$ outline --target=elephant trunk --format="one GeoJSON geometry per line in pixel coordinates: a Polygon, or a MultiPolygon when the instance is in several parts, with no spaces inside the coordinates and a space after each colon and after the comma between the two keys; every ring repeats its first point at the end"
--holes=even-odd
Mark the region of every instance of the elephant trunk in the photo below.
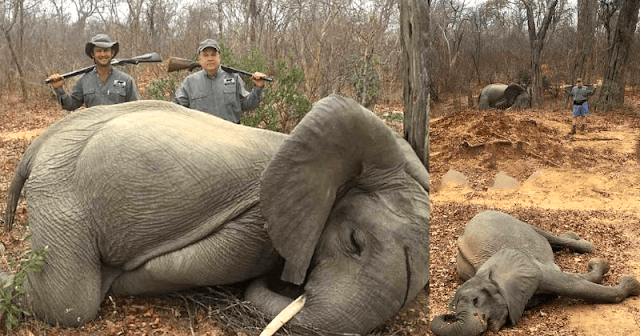
{"type": "Polygon", "coordinates": [[[438,336],[474,336],[482,334],[483,332],[487,330],[487,323],[476,314],[471,314],[467,312],[460,312],[459,314],[453,315],[448,314],[435,317],[431,323],[431,331],[438,336]]]}
{"type": "MultiPolygon", "coordinates": [[[[309,329],[317,331],[324,335],[347,336],[355,336],[360,334],[350,333],[343,333],[343,331],[354,332],[355,325],[349,325],[350,317],[333,314],[334,309],[324,308],[316,302],[324,299],[316,299],[312,293],[304,292],[307,297],[307,303],[303,309],[289,321],[292,328],[297,328],[301,330],[309,329]],[[310,305],[308,301],[313,301],[310,305]]],[[[280,294],[270,289],[267,281],[263,278],[258,278],[250,284],[245,293],[245,300],[249,301],[261,311],[271,318],[276,316],[293,302],[293,299],[288,296],[280,294]]]]}

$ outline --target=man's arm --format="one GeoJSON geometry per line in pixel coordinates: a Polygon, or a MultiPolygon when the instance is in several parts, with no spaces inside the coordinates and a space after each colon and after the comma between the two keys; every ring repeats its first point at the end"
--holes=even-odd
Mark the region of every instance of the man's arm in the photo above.
{"type": "Polygon", "coordinates": [[[135,101],[139,99],[139,96],[136,84],[134,83],[133,79],[129,78],[128,92],[125,98],[125,102],[135,101]]]}
{"type": "Polygon", "coordinates": [[[187,79],[185,79],[180,85],[176,91],[174,97],[172,101],[175,103],[185,107],[189,107],[190,106],[188,93],[186,89],[187,79]]]}
{"type": "Polygon", "coordinates": [[[251,92],[247,91],[246,85],[242,79],[236,74],[236,82],[238,83],[237,92],[238,98],[241,103],[241,107],[242,111],[249,111],[255,109],[259,106],[262,96],[263,88],[257,87],[255,84],[252,88],[251,92]]]}
{"type": "Polygon", "coordinates": [[[63,109],[70,111],[75,110],[84,104],[84,93],[82,89],[82,76],[76,84],[72,90],[72,94],[70,95],[67,94],[63,87],[55,89],[55,92],[59,103],[63,109]]]}
{"type": "Polygon", "coordinates": [[[573,91],[573,87],[570,86],[569,88],[565,87],[565,93],[571,96],[575,95],[574,94],[573,91]]]}

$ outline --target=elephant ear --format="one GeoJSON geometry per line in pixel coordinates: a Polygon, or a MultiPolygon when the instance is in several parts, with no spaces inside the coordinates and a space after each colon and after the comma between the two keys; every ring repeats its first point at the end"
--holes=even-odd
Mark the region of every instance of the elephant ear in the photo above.
{"type": "Polygon", "coordinates": [[[527,303],[537,289],[542,278],[542,272],[536,264],[532,261],[530,257],[517,250],[508,248],[499,251],[486,261],[477,272],[477,276],[488,277],[497,287],[507,304],[511,323],[514,324],[521,318],[527,303]]]}
{"type": "Polygon", "coordinates": [[[510,107],[516,100],[519,95],[523,92],[525,92],[525,89],[521,86],[517,84],[510,84],[510,86],[509,84],[505,90],[504,95],[504,96],[506,100],[506,107],[510,107]]]}
{"type": "Polygon", "coordinates": [[[285,264],[281,279],[298,285],[303,283],[317,243],[336,199],[337,192],[344,184],[370,169],[400,169],[407,163],[393,133],[378,117],[352,100],[333,95],[316,103],[281,146],[263,173],[261,179],[261,201],[262,213],[266,220],[266,230],[276,250],[285,260],[285,264]]]}
{"type": "MultiPolygon", "coordinates": [[[[397,133],[395,133],[397,142],[403,156],[405,157],[406,163],[404,168],[407,174],[408,174],[420,184],[425,190],[428,193],[430,189],[430,175],[424,165],[417,156],[409,143],[397,133]]],[[[429,155],[426,152],[425,155],[429,155]]]]}

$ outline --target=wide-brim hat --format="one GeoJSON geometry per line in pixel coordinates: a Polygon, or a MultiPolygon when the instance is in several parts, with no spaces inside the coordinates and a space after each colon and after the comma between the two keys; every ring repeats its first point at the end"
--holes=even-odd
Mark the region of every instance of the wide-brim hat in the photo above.
{"type": "Polygon", "coordinates": [[[119,50],[119,43],[111,41],[110,37],[105,34],[98,34],[91,39],[91,41],[86,44],[85,48],[85,52],[89,58],[93,58],[93,50],[94,46],[105,48],[112,48],[113,52],[113,57],[115,57],[119,50]]]}

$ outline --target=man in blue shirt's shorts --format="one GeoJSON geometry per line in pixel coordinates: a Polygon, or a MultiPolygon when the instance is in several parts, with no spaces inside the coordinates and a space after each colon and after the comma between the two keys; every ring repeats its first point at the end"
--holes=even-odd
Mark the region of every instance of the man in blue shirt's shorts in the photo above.
{"type": "Polygon", "coordinates": [[[565,91],[568,95],[573,96],[573,123],[571,132],[568,134],[572,135],[576,133],[577,127],[577,121],[580,125],[580,134],[583,134],[586,130],[587,116],[589,115],[588,104],[587,100],[589,96],[591,96],[595,93],[597,88],[597,83],[592,90],[582,85],[582,79],[578,77],[576,85],[571,90],[565,89],[565,91]]]}

